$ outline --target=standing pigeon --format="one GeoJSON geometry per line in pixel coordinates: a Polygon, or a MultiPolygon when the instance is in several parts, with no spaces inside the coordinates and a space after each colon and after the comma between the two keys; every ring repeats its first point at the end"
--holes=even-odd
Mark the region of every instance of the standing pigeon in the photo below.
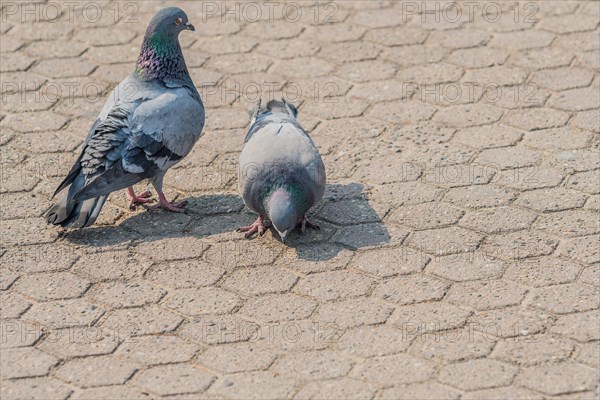
{"type": "Polygon", "coordinates": [[[306,212],[321,199],[324,193],[326,177],[324,164],[317,149],[309,136],[296,120],[297,110],[292,104],[282,101],[271,100],[262,109],[259,101],[254,113],[252,122],[244,142],[244,147],[240,156],[238,175],[238,188],[247,207],[259,213],[257,220],[250,226],[240,228],[247,238],[256,232],[261,236],[270,225],[269,220],[284,242],[287,235],[300,224],[303,233],[306,227],[320,229],[317,225],[312,224],[307,217],[306,212]]]}
{"type": "Polygon", "coordinates": [[[131,209],[139,204],[152,202],[149,191],[136,195],[132,186],[145,179],[149,179],[158,193],[159,203],[152,208],[162,208],[176,212],[184,212],[185,202],[169,203],[162,190],[163,179],[168,169],[177,163],[189,153],[201,134],[205,119],[204,106],[188,72],[178,39],[179,33],[184,30],[196,30],[189,22],[186,14],[179,8],[172,7],[160,10],[152,19],[146,31],[135,71],[118,85],[112,92],[86,138],[82,152],[68,174],[54,194],[69,188],[64,197],[47,211],[46,218],[48,223],[65,227],[83,228],[93,224],[109,194],[115,191],[127,188],[131,209]]]}

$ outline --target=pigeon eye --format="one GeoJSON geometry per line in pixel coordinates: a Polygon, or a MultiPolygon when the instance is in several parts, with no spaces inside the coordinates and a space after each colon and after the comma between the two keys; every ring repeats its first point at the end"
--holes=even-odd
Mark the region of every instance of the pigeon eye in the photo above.
{"type": "Polygon", "coordinates": [[[176,19],[175,22],[176,25],[180,25],[183,21],[184,20],[180,17],[176,19]]]}

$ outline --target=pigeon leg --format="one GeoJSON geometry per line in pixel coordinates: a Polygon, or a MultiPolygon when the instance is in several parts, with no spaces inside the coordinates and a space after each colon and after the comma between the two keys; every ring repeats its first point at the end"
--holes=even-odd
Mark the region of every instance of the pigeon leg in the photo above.
{"type": "Polygon", "coordinates": [[[135,210],[137,205],[154,202],[155,200],[151,198],[151,191],[145,191],[137,195],[136,195],[132,186],[127,188],[129,203],[129,210],[135,210]]]}
{"type": "Polygon", "coordinates": [[[320,227],[317,225],[312,223],[308,218],[306,214],[305,214],[302,220],[301,225],[301,232],[303,232],[308,228],[316,230],[320,230],[320,227]]]}
{"type": "Polygon", "coordinates": [[[262,236],[270,225],[270,223],[264,220],[262,216],[259,215],[256,221],[252,225],[241,227],[236,231],[241,232],[246,232],[245,235],[246,238],[250,238],[254,233],[258,233],[259,236],[262,236]]]}
{"type": "Polygon", "coordinates": [[[174,212],[182,213],[185,212],[185,206],[187,205],[187,201],[175,202],[169,202],[162,191],[158,191],[159,203],[153,206],[152,205],[152,209],[165,209],[174,212]]]}

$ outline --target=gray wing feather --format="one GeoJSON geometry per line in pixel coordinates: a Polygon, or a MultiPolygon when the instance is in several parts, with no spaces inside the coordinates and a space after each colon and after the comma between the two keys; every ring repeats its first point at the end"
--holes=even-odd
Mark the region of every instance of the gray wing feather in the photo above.
{"type": "Polygon", "coordinates": [[[257,129],[249,128],[252,133],[245,144],[240,157],[238,176],[238,187],[246,205],[257,212],[261,205],[257,203],[260,197],[259,192],[268,180],[283,179],[273,175],[281,174],[282,169],[293,175],[311,194],[309,207],[311,207],[322,198],[325,188],[326,177],[324,164],[316,147],[308,135],[299,125],[294,118],[292,123],[286,120],[274,121],[256,121],[254,125],[259,124],[257,129]]]}

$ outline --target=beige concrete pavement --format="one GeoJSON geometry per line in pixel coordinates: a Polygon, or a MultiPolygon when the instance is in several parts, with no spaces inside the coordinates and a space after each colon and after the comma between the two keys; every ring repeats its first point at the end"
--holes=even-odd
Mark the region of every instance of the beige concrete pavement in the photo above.
{"type": "Polygon", "coordinates": [[[2,1],[1,49],[2,110],[0,114],[2,254],[0,259],[1,399],[199,398],[522,399],[599,399],[599,219],[600,3],[592,1],[496,2],[344,1],[327,3],[201,2],[86,2],[2,1]],[[185,9],[197,31],[180,35],[188,66],[208,108],[205,133],[190,156],[166,176],[167,196],[189,199],[188,214],[128,210],[125,193],[113,193],[93,228],[67,233],[46,225],[41,216],[50,203],[50,196],[73,161],[110,88],[132,71],[147,22],[158,8],[175,4],[185,9]],[[312,213],[322,230],[294,236],[285,246],[271,236],[246,241],[235,229],[254,220],[236,194],[236,167],[250,108],[259,92],[265,97],[284,95],[301,107],[299,117],[322,152],[330,176],[325,199],[312,213]]]}

